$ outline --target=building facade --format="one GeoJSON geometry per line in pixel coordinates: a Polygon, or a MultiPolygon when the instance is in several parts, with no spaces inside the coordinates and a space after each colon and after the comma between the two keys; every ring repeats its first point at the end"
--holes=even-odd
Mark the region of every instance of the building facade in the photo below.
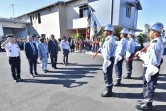
{"type": "Polygon", "coordinates": [[[4,36],[8,34],[13,34],[17,37],[24,37],[28,35],[27,29],[27,25],[30,24],[28,22],[21,20],[17,20],[12,18],[8,19],[10,18],[0,18],[0,36],[4,36]]]}
{"type": "Polygon", "coordinates": [[[86,29],[88,25],[87,19],[89,14],[88,7],[91,7],[92,10],[97,19],[101,26],[102,27],[106,26],[108,24],[112,24],[115,26],[115,30],[120,30],[120,29],[125,27],[129,29],[133,29],[137,31],[138,31],[136,25],[137,27],[138,10],[142,10],[141,4],[140,4],[139,0],[69,0],[65,1],[60,1],[41,8],[17,17],[17,19],[21,19],[31,24],[26,24],[28,34],[35,35],[39,37],[48,37],[52,34],[54,34],[56,38],[60,38],[64,36],[68,36],[67,37],[71,36],[76,33],[76,29],[85,37],[86,29]]]}

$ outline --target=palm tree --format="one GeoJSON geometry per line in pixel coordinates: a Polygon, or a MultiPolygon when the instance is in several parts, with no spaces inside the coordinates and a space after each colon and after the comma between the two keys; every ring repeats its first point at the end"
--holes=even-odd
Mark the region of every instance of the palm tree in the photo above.
{"type": "Polygon", "coordinates": [[[137,37],[138,44],[139,42],[141,45],[141,49],[144,47],[143,44],[144,43],[148,41],[149,39],[149,37],[145,34],[142,33],[138,36],[137,37]]]}

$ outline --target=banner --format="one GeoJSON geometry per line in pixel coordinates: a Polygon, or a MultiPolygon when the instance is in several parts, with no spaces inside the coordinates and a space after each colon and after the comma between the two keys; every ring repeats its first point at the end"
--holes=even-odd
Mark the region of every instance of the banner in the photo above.
{"type": "Polygon", "coordinates": [[[96,17],[92,11],[91,7],[89,5],[89,9],[88,22],[88,27],[90,27],[89,31],[90,29],[90,35],[89,35],[91,40],[92,39],[93,39],[95,35],[99,33],[102,29],[96,17]]]}

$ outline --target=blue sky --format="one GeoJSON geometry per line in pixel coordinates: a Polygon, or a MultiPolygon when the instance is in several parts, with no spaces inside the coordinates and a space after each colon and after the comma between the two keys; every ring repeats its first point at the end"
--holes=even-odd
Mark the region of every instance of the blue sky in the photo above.
{"type": "MultiPolygon", "coordinates": [[[[142,5],[143,10],[139,11],[137,27],[139,29],[144,29],[144,24],[148,23],[148,24],[152,25],[156,22],[162,22],[165,26],[166,28],[166,22],[165,9],[166,11],[165,3],[166,5],[166,0],[140,0],[140,1],[142,5]]],[[[55,2],[58,0],[1,0],[0,9],[0,16],[3,17],[13,17],[12,8],[8,6],[10,6],[12,4],[18,4],[15,7],[15,16],[18,16],[31,11],[36,10],[34,9],[39,8],[55,2]]]]}

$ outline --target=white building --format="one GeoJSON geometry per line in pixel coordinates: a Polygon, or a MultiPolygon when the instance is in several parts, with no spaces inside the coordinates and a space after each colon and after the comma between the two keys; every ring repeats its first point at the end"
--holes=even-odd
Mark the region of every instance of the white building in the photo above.
{"type": "Polygon", "coordinates": [[[27,22],[22,20],[19,20],[11,18],[10,19],[8,18],[0,18],[0,36],[3,36],[9,34],[15,34],[16,37],[23,37],[28,35],[27,28],[26,29],[27,24],[31,24],[27,22]]]}
{"type": "Polygon", "coordinates": [[[65,36],[71,36],[76,33],[76,29],[79,29],[79,32],[83,35],[85,35],[87,26],[88,9],[88,5],[92,8],[93,12],[95,15],[101,26],[103,27],[110,23],[114,25],[115,26],[115,30],[119,30],[124,27],[128,28],[129,29],[133,29],[137,31],[137,26],[138,10],[142,10],[141,4],[140,4],[139,0],[69,0],[65,1],[59,1],[55,3],[49,5],[33,11],[22,15],[16,18],[26,21],[31,24],[26,24],[28,34],[35,34],[36,36],[49,37],[51,33],[52,34],[53,34],[58,38],[65,36]]]}

